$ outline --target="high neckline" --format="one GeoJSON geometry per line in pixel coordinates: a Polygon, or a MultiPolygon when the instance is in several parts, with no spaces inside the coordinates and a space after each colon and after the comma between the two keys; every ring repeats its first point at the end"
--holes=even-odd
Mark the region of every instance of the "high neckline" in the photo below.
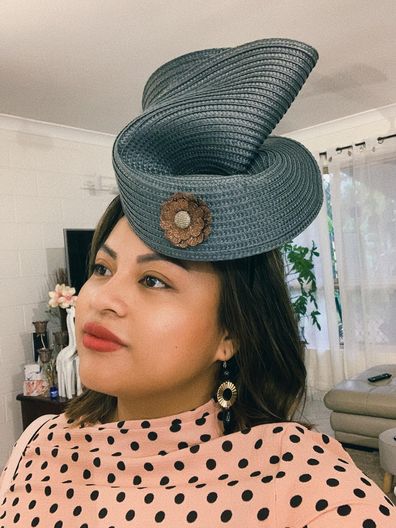
{"type": "Polygon", "coordinates": [[[91,437],[103,437],[103,442],[117,452],[121,451],[128,452],[131,457],[136,457],[162,455],[216,439],[224,434],[224,428],[221,419],[221,405],[212,397],[208,402],[191,410],[181,412],[173,415],[151,419],[126,420],[90,425],[80,428],[76,428],[64,421],[64,429],[67,429],[71,436],[69,445],[73,446],[80,442],[85,445],[84,439],[88,439],[89,443],[91,437]]]}

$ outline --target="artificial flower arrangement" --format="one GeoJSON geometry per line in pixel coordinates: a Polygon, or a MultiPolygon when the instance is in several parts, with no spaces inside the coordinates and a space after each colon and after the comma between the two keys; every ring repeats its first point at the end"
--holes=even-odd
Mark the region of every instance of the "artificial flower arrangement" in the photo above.
{"type": "Polygon", "coordinates": [[[54,308],[59,307],[65,309],[75,305],[77,297],[75,294],[76,291],[75,288],[69,286],[63,283],[64,284],[56,284],[54,291],[50,291],[49,294],[50,299],[48,303],[50,307],[54,308]]]}

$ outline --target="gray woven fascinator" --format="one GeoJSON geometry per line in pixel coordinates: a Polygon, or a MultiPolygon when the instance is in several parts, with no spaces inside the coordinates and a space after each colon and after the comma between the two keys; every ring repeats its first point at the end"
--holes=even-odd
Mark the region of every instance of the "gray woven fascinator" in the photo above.
{"type": "Polygon", "coordinates": [[[287,138],[269,136],[297,95],[318,59],[316,50],[301,42],[279,38],[259,40],[233,48],[203,50],[184,55],[168,62],[155,71],[147,81],[143,95],[143,113],[126,126],[117,136],[113,149],[113,161],[123,210],[133,230],[149,247],[168,256],[189,260],[211,261],[234,259],[261,253],[283,245],[303,231],[316,217],[322,205],[323,195],[320,171],[312,154],[302,144],[287,138]]]}

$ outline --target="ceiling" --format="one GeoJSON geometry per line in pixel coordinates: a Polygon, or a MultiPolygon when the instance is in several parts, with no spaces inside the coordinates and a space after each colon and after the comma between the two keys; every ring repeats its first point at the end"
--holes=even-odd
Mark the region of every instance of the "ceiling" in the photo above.
{"type": "Polygon", "coordinates": [[[53,123],[114,134],[140,113],[142,88],[149,75],[161,64],[181,54],[200,49],[233,46],[261,38],[285,37],[304,41],[319,50],[319,61],[297,99],[276,128],[276,133],[282,134],[396,102],[396,4],[393,0],[229,0],[0,0],[0,68],[2,81],[0,85],[0,113],[20,116],[53,123]]]}

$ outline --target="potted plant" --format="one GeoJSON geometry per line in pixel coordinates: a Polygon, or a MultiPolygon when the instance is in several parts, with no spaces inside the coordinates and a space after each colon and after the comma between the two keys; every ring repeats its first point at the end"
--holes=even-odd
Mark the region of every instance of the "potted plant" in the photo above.
{"type": "Polygon", "coordinates": [[[301,337],[306,345],[307,343],[304,333],[304,321],[307,317],[311,318],[312,323],[321,331],[321,327],[318,320],[319,313],[316,295],[317,290],[316,281],[316,277],[313,270],[314,266],[313,262],[313,258],[320,255],[313,240],[311,248],[290,243],[284,244],[282,250],[285,265],[286,279],[290,292],[292,305],[298,321],[301,337]],[[314,309],[307,313],[310,302],[314,305],[314,309]]]}

